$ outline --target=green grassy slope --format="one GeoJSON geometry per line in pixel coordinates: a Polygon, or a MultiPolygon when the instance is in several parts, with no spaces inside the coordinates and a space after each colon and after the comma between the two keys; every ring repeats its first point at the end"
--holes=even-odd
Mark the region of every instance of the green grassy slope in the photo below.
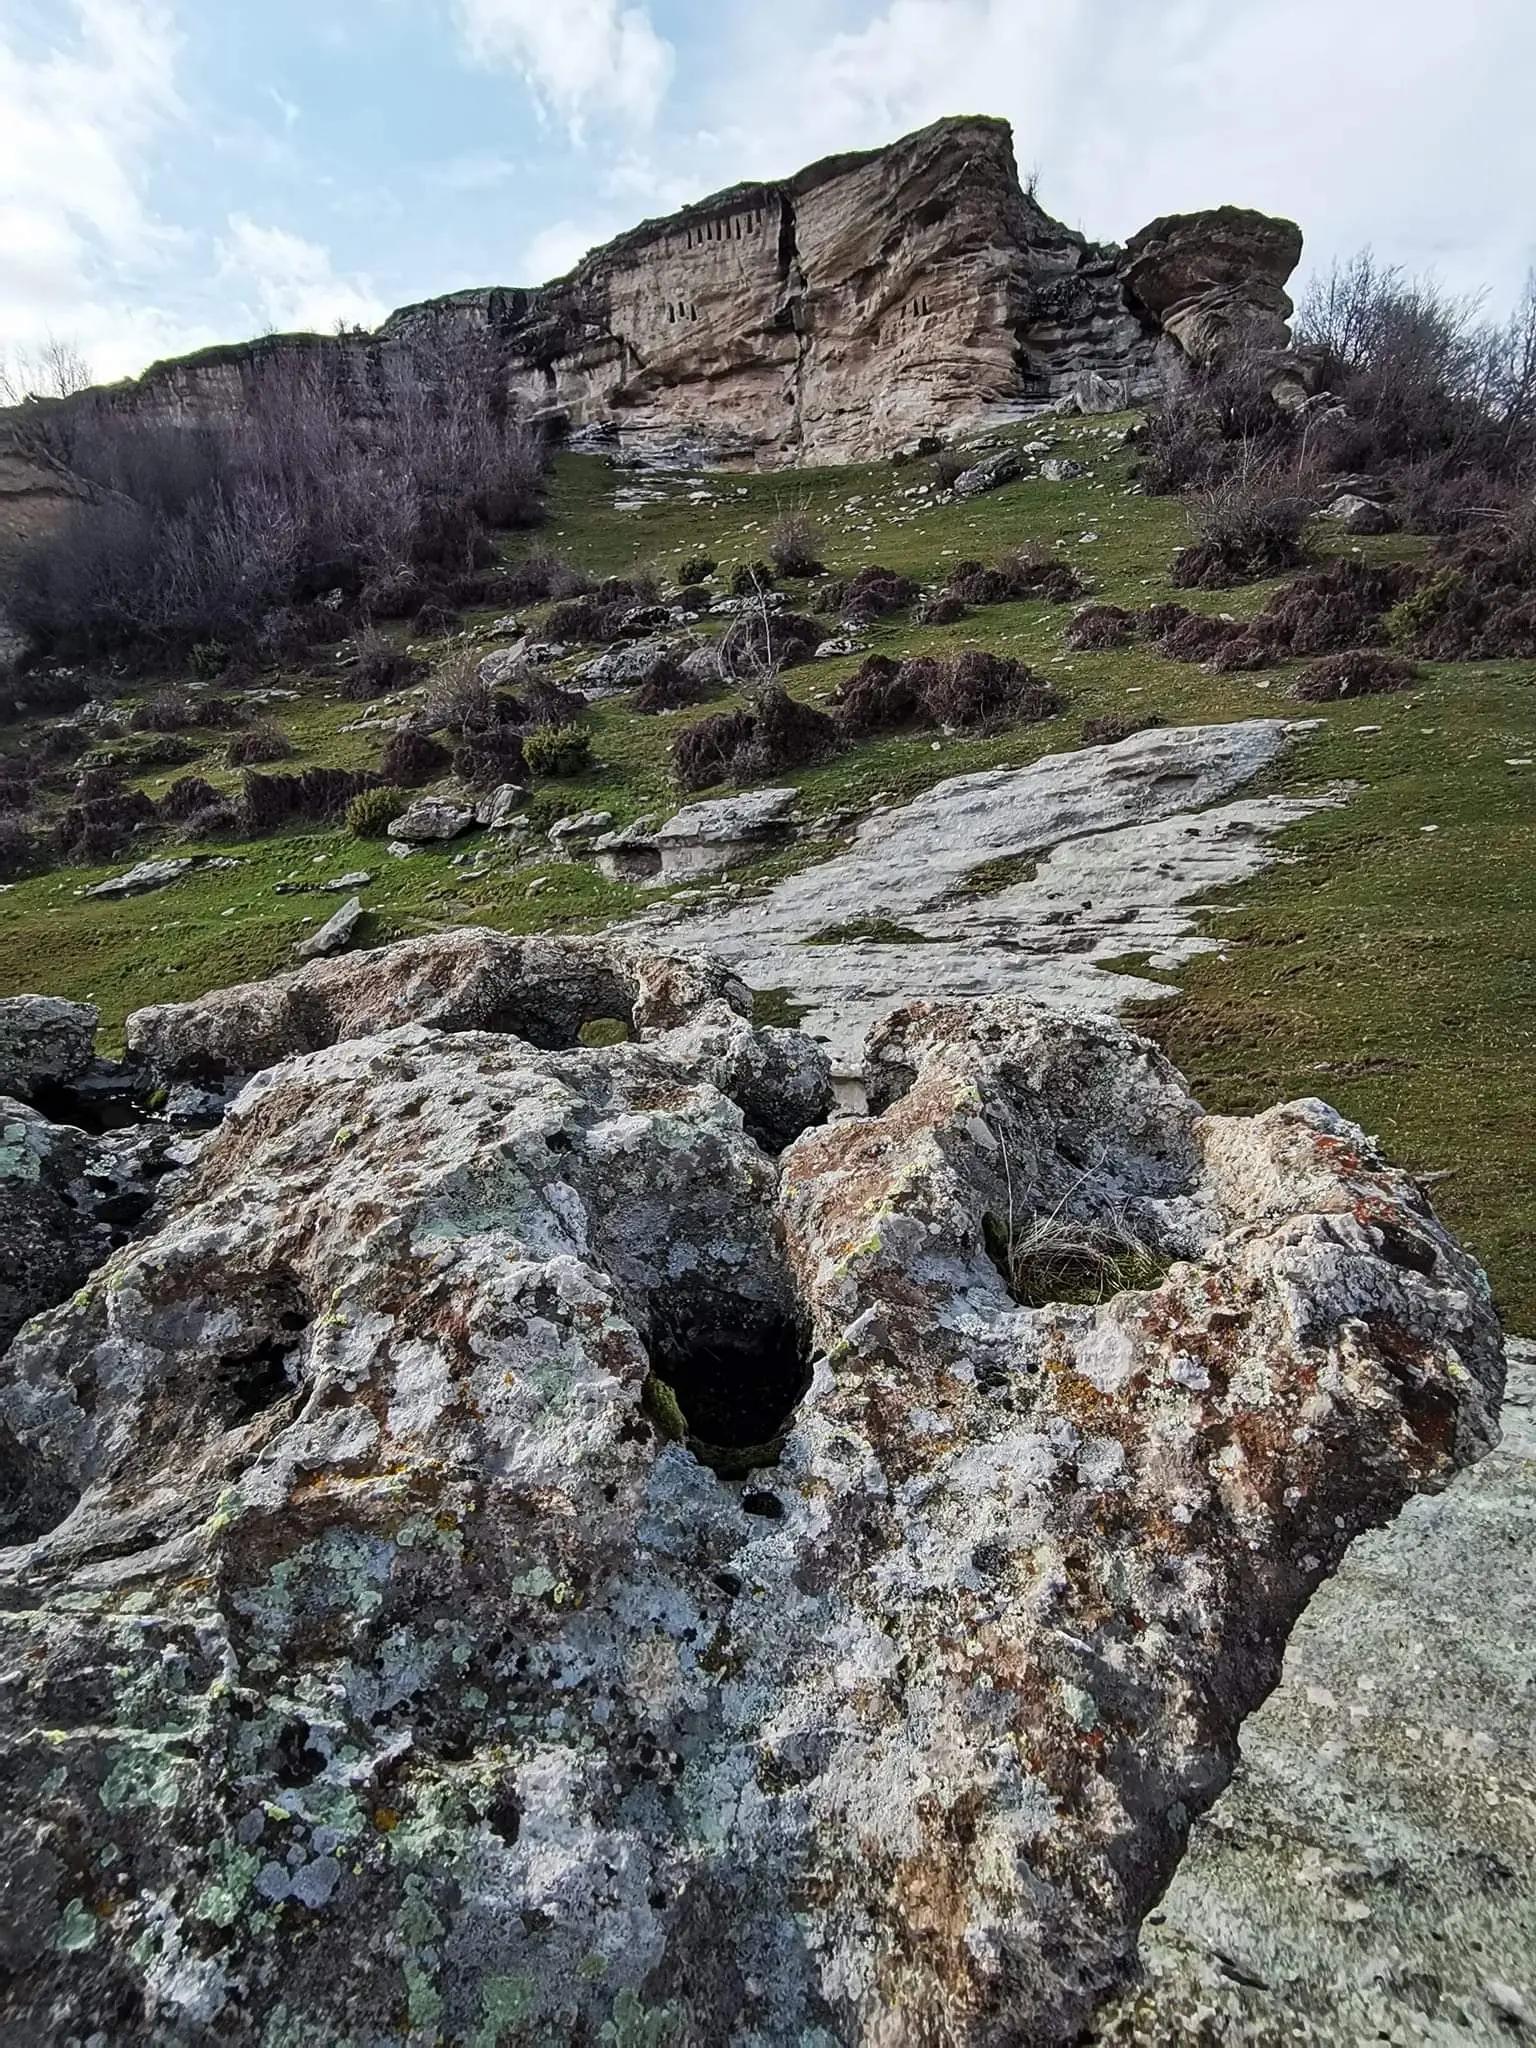
{"type": "MultiPolygon", "coordinates": [[[[954,628],[919,630],[901,618],[867,635],[873,648],[899,654],[983,646],[1035,662],[1071,699],[1064,716],[980,740],[903,736],[870,742],[795,777],[810,809],[832,812],[882,792],[907,795],[943,776],[1074,746],[1087,717],[1127,710],[1181,723],[1273,713],[1316,714],[1321,724],[1273,774],[1270,786],[1297,794],[1347,781],[1358,786],[1348,806],[1320,813],[1285,835],[1284,861],[1213,909],[1222,951],[1167,979],[1176,993],[1135,1020],[1167,1046],[1211,1109],[1247,1109],[1287,1095],[1320,1094],[1379,1134],[1395,1158],[1423,1173],[1446,1173],[1436,1203],[1487,1262],[1513,1326],[1536,1328],[1536,1139],[1536,769],[1507,765],[1536,753],[1536,667],[1511,663],[1429,667],[1406,694],[1315,708],[1288,699],[1289,670],[1221,677],[1136,649],[1062,657],[1061,633],[1071,608],[1032,603],[988,608],[954,628]]],[[[275,893],[276,882],[372,870],[366,940],[450,923],[485,922],[516,930],[594,928],[654,898],[601,880],[586,863],[516,862],[492,844],[488,873],[471,877],[451,857],[487,846],[481,836],[401,862],[336,830],[209,849],[242,862],[137,900],[93,904],[76,892],[112,868],[40,876],[0,894],[0,993],[33,988],[97,1000],[110,1038],[129,1009],[283,967],[293,942],[336,905],[334,896],[275,893]]],[[[663,485],[664,501],[618,511],[614,491],[630,482],[589,457],[558,464],[551,523],[534,540],[601,574],[650,563],[666,574],[700,551],[729,564],[760,555],[778,512],[802,508],[823,527],[829,568],[844,574],[874,560],[931,580],[957,559],[1033,539],[1062,547],[1102,597],[1138,607],[1169,595],[1167,562],[1186,532],[1178,504],[1126,495],[1121,420],[1060,427],[1058,452],[1086,459],[1092,474],[1070,483],[1022,482],[965,506],[907,495],[929,478],[924,463],[706,481],[711,503],[689,502],[698,482],[663,485]]],[[[599,806],[623,820],[677,803],[665,774],[669,734],[698,711],[642,719],[620,698],[593,707],[594,767],[539,794],[544,812],[599,806]]],[[[301,694],[272,708],[309,761],[371,764],[380,742],[339,729],[359,716],[324,672],[280,680],[301,694]]],[[[852,661],[796,669],[786,680],[798,696],[826,695],[852,661]]],[[[1270,585],[1185,598],[1213,610],[1256,610],[1270,585]]],[[[1416,554],[1425,544],[1403,538],[1363,544],[1373,554],[1416,554]]],[[[189,770],[232,782],[210,756],[189,770]]]]}

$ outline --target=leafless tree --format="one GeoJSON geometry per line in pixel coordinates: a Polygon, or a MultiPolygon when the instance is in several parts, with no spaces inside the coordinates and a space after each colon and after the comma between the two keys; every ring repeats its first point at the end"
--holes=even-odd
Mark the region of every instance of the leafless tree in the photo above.
{"type": "Polygon", "coordinates": [[[30,400],[67,398],[87,388],[93,381],[90,366],[77,346],[67,339],[50,335],[34,349],[21,348],[11,352],[0,351],[0,405],[19,406],[30,400]]]}

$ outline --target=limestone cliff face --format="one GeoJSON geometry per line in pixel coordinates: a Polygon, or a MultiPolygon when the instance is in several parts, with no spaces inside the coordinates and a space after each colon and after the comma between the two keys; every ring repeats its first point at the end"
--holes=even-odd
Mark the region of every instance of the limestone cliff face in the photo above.
{"type": "Polygon", "coordinates": [[[877,457],[924,435],[953,436],[1077,394],[1099,407],[1151,396],[1180,352],[1200,360],[1253,332],[1284,342],[1285,280],[1301,250],[1295,226],[1231,208],[1153,223],[1124,250],[1091,244],[1047,215],[1019,183],[1008,124],[980,117],[945,120],[877,151],[829,158],[782,182],[739,185],[592,251],[567,277],[540,288],[467,290],[396,312],[374,336],[280,337],[158,365],[114,397],[145,416],[192,421],[240,410],[252,379],[283,361],[322,362],[364,409],[399,352],[447,337],[476,336],[492,344],[512,398],[532,417],[615,434],[623,450],[645,456],[682,442],[705,459],[773,466],[877,457]]]}

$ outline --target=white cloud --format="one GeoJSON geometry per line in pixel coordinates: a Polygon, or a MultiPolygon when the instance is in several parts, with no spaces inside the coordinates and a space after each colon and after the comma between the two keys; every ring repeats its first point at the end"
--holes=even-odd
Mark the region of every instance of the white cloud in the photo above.
{"type": "Polygon", "coordinates": [[[218,274],[241,293],[254,323],[282,331],[327,331],[340,323],[375,328],[387,310],[364,277],[338,275],[328,251],[319,244],[280,228],[260,225],[245,215],[231,215],[226,235],[217,242],[218,274]]]}
{"type": "Polygon", "coordinates": [[[1448,11],[1441,0],[1182,0],[1127,6],[1116,0],[888,0],[863,10],[862,26],[827,32],[825,0],[776,0],[775,6],[731,13],[732,44],[712,57],[712,73],[733,80],[723,118],[711,94],[709,136],[693,139],[712,179],[781,174],[821,154],[885,141],[947,113],[990,110],[1012,120],[1021,164],[1040,167],[1042,203],[1097,239],[1122,238],[1156,214],[1233,201],[1293,216],[1304,226],[1309,266],[1372,242],[1383,258],[1434,270],[1455,290],[1487,283],[1496,302],[1509,303],[1536,251],[1527,198],[1536,177],[1536,128],[1525,105],[1536,66],[1536,11],[1527,0],[1474,0],[1448,11]]]}
{"type": "Polygon", "coordinates": [[[622,224],[611,221],[581,223],[571,219],[561,219],[545,227],[530,239],[523,252],[523,281],[530,285],[545,283],[563,276],[590,250],[618,233],[622,224]]]}
{"type": "Polygon", "coordinates": [[[457,0],[457,16],[469,54],[479,65],[516,70],[540,104],[560,116],[577,133],[588,115],[614,115],[644,127],[654,121],[675,70],[673,48],[656,30],[645,5],[623,6],[619,0],[457,0]]]}
{"type": "Polygon", "coordinates": [[[175,81],[179,39],[164,0],[75,0],[54,44],[33,56],[19,36],[0,35],[0,345],[35,346],[53,332],[75,340],[101,375],[133,366],[132,333],[143,334],[158,316],[144,306],[151,280],[183,238],[153,214],[145,194],[145,160],[156,139],[183,115],[175,81]]]}

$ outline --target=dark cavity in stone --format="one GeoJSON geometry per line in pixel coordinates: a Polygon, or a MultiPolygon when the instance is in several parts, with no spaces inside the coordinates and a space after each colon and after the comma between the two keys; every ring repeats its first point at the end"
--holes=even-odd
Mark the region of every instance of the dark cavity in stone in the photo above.
{"type": "Polygon", "coordinates": [[[769,1304],[705,1286],[678,1285],[659,1291],[651,1300],[650,1351],[653,1372],[671,1388],[696,1454],[722,1471],[741,1460],[711,1456],[711,1451],[762,1453],[746,1463],[769,1463],[810,1381],[808,1333],[795,1317],[769,1304]]]}

